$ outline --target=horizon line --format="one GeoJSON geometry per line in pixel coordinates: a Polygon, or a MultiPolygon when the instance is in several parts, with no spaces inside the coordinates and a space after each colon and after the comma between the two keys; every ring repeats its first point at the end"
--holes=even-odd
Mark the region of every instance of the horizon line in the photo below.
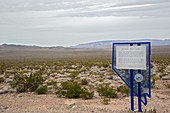
{"type": "Polygon", "coordinates": [[[19,43],[7,43],[9,42],[0,43],[0,47],[2,45],[8,45],[23,46],[30,46],[34,47],[32,46],[41,47],[67,47],[65,48],[70,47],[72,47],[77,46],[83,44],[88,44],[97,42],[101,42],[114,41],[139,41],[137,40],[142,41],[140,40],[144,41],[147,40],[145,41],[159,40],[163,41],[168,40],[170,40],[170,39],[166,38],[168,39],[155,39],[157,38],[153,39],[151,38],[149,39],[117,39],[113,40],[115,39],[102,40],[98,40],[94,41],[96,40],[92,41],[86,42],[73,45],[67,45],[69,46],[61,45],[45,45],[33,44],[19,43]]]}

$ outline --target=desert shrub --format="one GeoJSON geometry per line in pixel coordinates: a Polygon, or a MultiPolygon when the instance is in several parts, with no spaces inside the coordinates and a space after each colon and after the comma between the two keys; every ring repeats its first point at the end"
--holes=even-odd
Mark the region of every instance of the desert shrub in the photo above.
{"type": "Polygon", "coordinates": [[[127,86],[124,85],[117,87],[116,91],[117,89],[117,92],[123,93],[121,94],[127,94],[127,96],[130,92],[129,88],[127,86]]]}
{"type": "Polygon", "coordinates": [[[109,98],[117,98],[117,94],[116,90],[112,89],[114,88],[109,87],[109,85],[102,85],[98,87],[97,90],[97,91],[99,94],[101,96],[109,98]]]}
{"type": "Polygon", "coordinates": [[[170,89],[170,84],[168,82],[164,82],[166,83],[163,83],[166,88],[170,89]]]}
{"type": "Polygon", "coordinates": [[[24,75],[15,75],[13,80],[10,84],[12,88],[16,88],[17,92],[26,92],[28,89],[27,82],[26,78],[28,78],[24,75]]]}
{"type": "Polygon", "coordinates": [[[80,96],[81,98],[86,100],[87,99],[92,99],[94,95],[94,92],[89,92],[88,89],[84,88],[82,88],[80,96]]]}
{"type": "Polygon", "coordinates": [[[103,62],[103,67],[107,68],[108,66],[109,68],[110,63],[108,62],[103,62]]]}
{"type": "Polygon", "coordinates": [[[3,80],[5,80],[3,76],[0,76],[0,83],[3,82],[5,81],[3,80]]]}
{"type": "Polygon", "coordinates": [[[153,74],[151,78],[152,88],[154,87],[157,79],[155,74],[153,74]]]}
{"type": "Polygon", "coordinates": [[[70,75],[68,76],[72,79],[75,79],[78,75],[80,72],[78,71],[72,71],[70,75]]]}
{"type": "Polygon", "coordinates": [[[47,86],[41,86],[37,88],[36,91],[37,94],[46,94],[48,90],[47,91],[47,86]]]}
{"type": "Polygon", "coordinates": [[[13,80],[10,84],[12,88],[16,88],[17,92],[25,92],[29,91],[31,92],[35,91],[38,87],[38,86],[42,84],[44,80],[40,73],[36,73],[34,74],[29,75],[31,76],[21,75],[15,75],[13,80]]]}
{"type": "Polygon", "coordinates": [[[5,64],[1,64],[0,67],[0,74],[3,74],[6,70],[7,66],[5,64]]]}
{"type": "Polygon", "coordinates": [[[145,110],[144,113],[157,113],[157,111],[155,107],[152,109],[147,110],[149,111],[145,110]]]}
{"type": "Polygon", "coordinates": [[[93,97],[93,92],[89,92],[86,88],[81,88],[81,85],[76,82],[72,80],[68,80],[70,81],[62,82],[61,84],[61,88],[59,88],[56,92],[57,95],[61,97],[72,98],[78,98],[89,99],[93,97]]]}
{"type": "Polygon", "coordinates": [[[36,72],[38,73],[32,74],[27,78],[27,82],[26,80],[29,90],[29,91],[33,92],[34,91],[38,88],[39,85],[43,84],[44,79],[43,78],[40,73],[36,72]]]}
{"type": "Polygon", "coordinates": [[[88,83],[87,79],[82,79],[81,82],[82,85],[88,85],[88,83]]]}

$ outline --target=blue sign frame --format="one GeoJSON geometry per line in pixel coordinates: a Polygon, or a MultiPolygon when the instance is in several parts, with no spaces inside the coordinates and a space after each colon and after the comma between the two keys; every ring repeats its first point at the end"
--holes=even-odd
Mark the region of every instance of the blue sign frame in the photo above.
{"type": "MultiPolygon", "coordinates": [[[[142,112],[141,101],[146,107],[147,103],[147,95],[150,99],[151,97],[151,62],[150,64],[151,56],[151,43],[149,42],[124,42],[122,43],[113,43],[112,54],[112,68],[115,72],[125,83],[130,89],[131,95],[131,110],[134,111],[134,93],[137,97],[138,95],[138,111],[141,112],[142,112]],[[148,81],[147,86],[149,89],[148,93],[141,94],[141,82],[138,82],[138,88],[137,93],[134,89],[134,70],[132,69],[128,70],[130,71],[130,78],[129,80],[130,84],[127,83],[120,74],[117,70],[115,66],[115,53],[116,55],[115,48],[117,46],[124,46],[122,45],[137,46],[146,45],[147,47],[147,65],[148,63],[147,71],[148,75],[147,78],[148,76],[148,81]]],[[[141,70],[137,70],[137,73],[140,74],[141,74],[142,71],[141,70]]]]}

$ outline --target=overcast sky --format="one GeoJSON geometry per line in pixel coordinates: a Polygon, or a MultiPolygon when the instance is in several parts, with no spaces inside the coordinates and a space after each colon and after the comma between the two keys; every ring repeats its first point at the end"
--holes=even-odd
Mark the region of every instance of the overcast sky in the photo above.
{"type": "Polygon", "coordinates": [[[83,43],[101,40],[134,39],[170,39],[170,0],[0,0],[0,44],[4,43],[27,44],[31,45],[52,46],[56,46],[60,45],[65,46],[76,45],[80,43],[83,43]]]}

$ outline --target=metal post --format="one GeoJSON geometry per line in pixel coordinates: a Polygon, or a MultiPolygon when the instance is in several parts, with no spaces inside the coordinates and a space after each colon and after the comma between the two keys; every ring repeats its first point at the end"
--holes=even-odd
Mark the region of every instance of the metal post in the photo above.
{"type": "Polygon", "coordinates": [[[134,111],[134,99],[133,86],[133,82],[134,78],[133,74],[133,70],[131,68],[130,73],[130,87],[131,101],[131,110],[134,111]]]}
{"type": "MultiPolygon", "coordinates": [[[[134,90],[133,86],[134,87],[133,83],[134,77],[133,71],[134,70],[130,69],[130,87],[131,101],[131,110],[134,111],[134,93],[133,88],[134,90]]],[[[131,46],[133,46],[132,42],[130,45],[131,46]]]]}
{"type": "MultiPolygon", "coordinates": [[[[141,99],[141,82],[138,82],[138,112],[142,112],[142,108],[141,99]]],[[[141,70],[138,70],[138,73],[141,74],[141,70]]],[[[139,47],[141,44],[138,44],[139,47]]]]}
{"type": "Polygon", "coordinates": [[[142,108],[141,99],[141,82],[138,82],[138,112],[142,112],[142,108]]]}

